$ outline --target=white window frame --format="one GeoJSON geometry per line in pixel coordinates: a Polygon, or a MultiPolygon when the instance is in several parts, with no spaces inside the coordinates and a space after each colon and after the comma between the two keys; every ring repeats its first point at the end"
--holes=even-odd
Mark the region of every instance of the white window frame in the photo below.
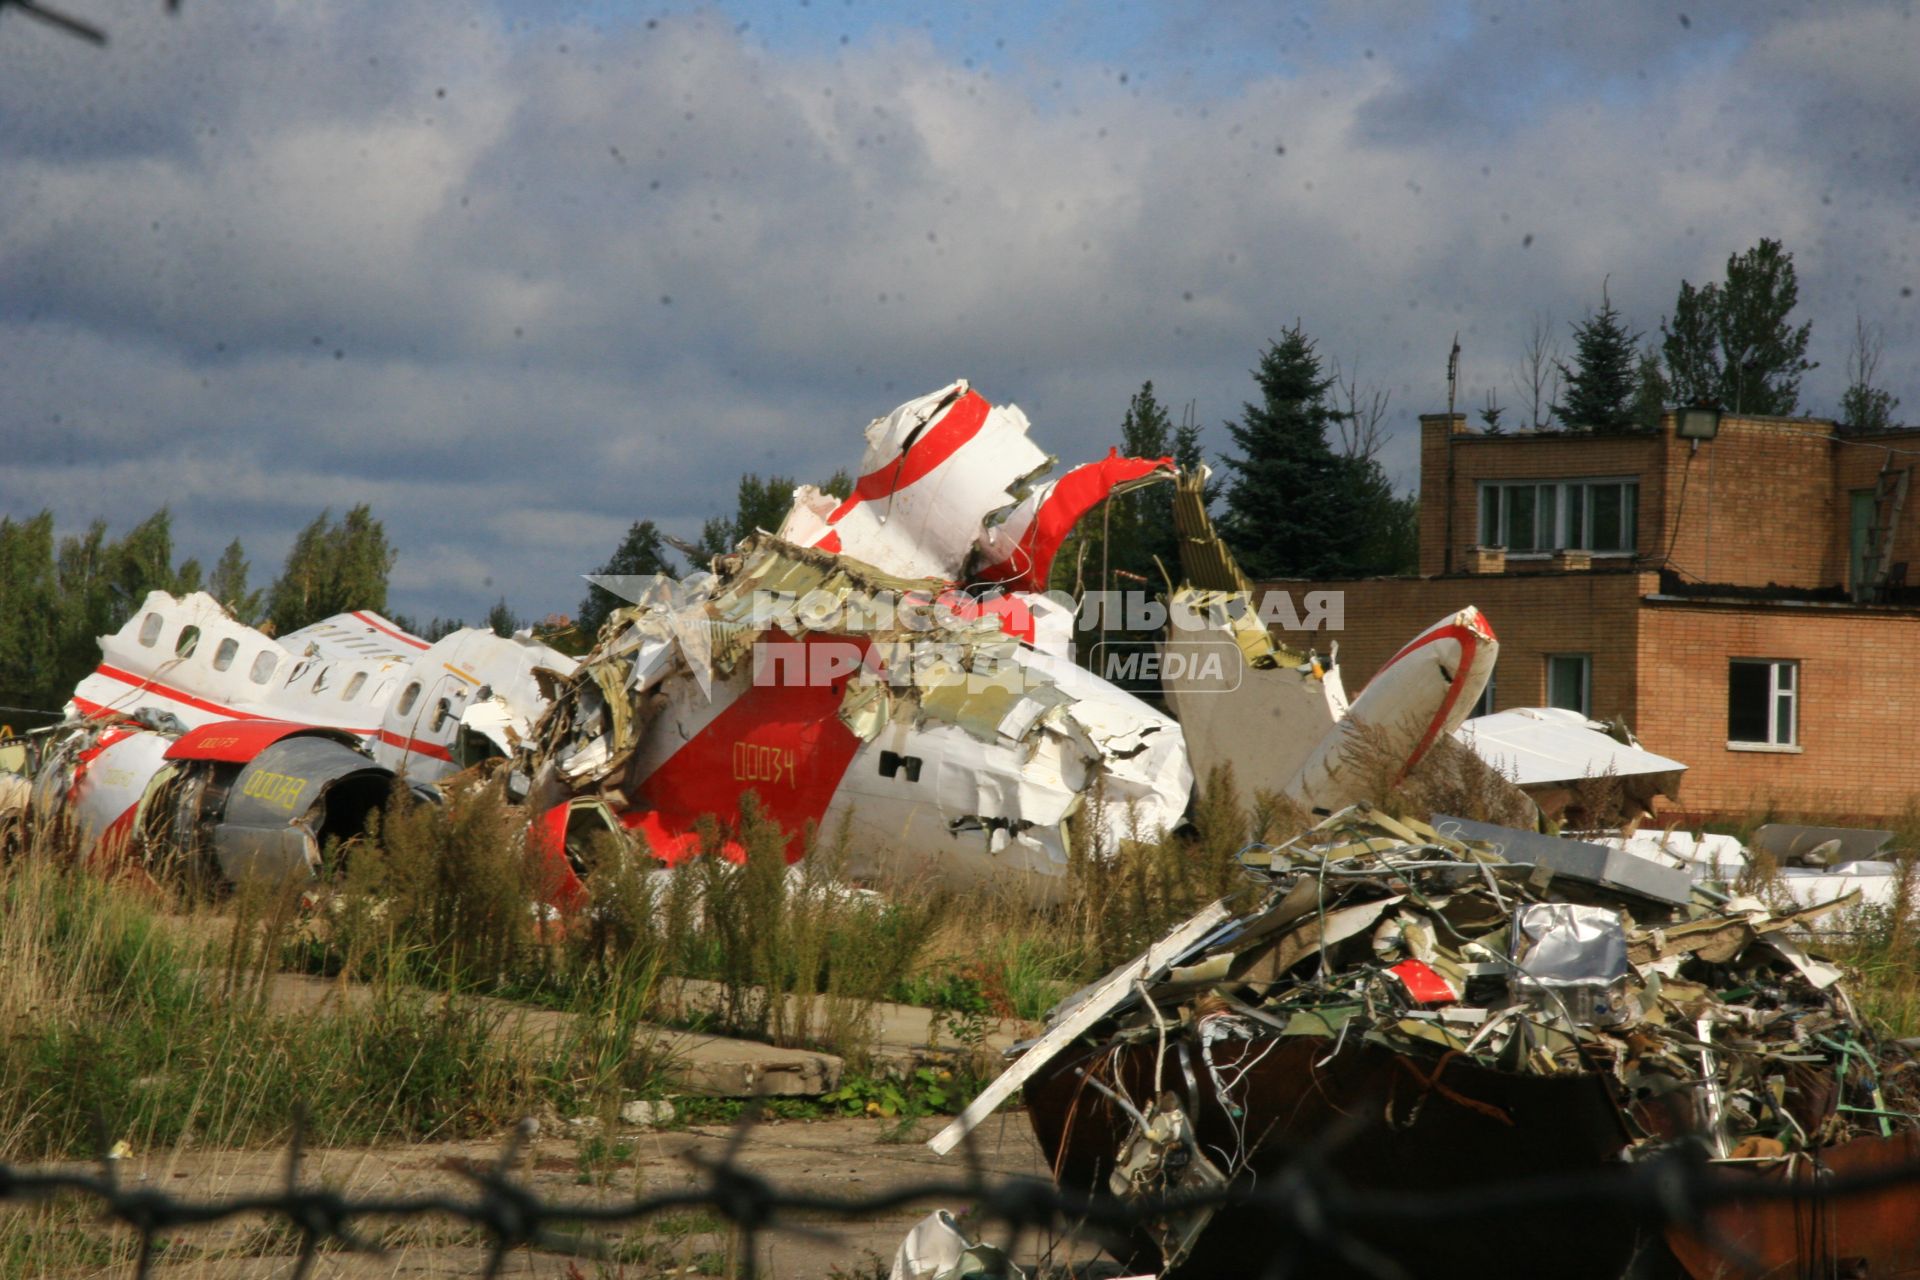
{"type": "Polygon", "coordinates": [[[1561,662],[1578,662],[1580,675],[1580,706],[1571,709],[1589,719],[1593,719],[1591,698],[1592,658],[1591,653],[1554,653],[1545,656],[1546,704],[1550,707],[1558,705],[1553,702],[1554,684],[1554,664],[1561,662]]]}
{"type": "Polygon", "coordinates": [[[1510,557],[1547,556],[1560,549],[1585,549],[1597,557],[1637,555],[1639,477],[1627,476],[1599,476],[1549,480],[1531,479],[1478,481],[1478,532],[1482,545],[1505,546],[1510,557]],[[1622,535],[1627,545],[1619,548],[1593,549],[1593,487],[1616,484],[1622,488],[1622,535]],[[1506,518],[1507,492],[1519,489],[1534,489],[1534,545],[1515,549],[1506,540],[1506,518]],[[1553,508],[1550,525],[1543,533],[1540,512],[1549,503],[1553,508]],[[1579,494],[1579,529],[1572,529],[1573,495],[1579,494]],[[1486,541],[1490,523],[1498,539],[1490,543],[1486,541]]]}
{"type": "Polygon", "coordinates": [[[1730,658],[1728,678],[1728,713],[1731,721],[1733,707],[1732,670],[1734,666],[1766,667],[1768,671],[1765,720],[1767,737],[1763,739],[1737,739],[1732,737],[1730,724],[1727,746],[1731,750],[1797,752],[1803,749],[1799,741],[1798,701],[1802,685],[1800,663],[1798,659],[1730,658]],[[1783,712],[1786,720],[1784,736],[1780,725],[1783,712]],[[1789,673],[1785,682],[1781,678],[1783,672],[1789,673]]]}

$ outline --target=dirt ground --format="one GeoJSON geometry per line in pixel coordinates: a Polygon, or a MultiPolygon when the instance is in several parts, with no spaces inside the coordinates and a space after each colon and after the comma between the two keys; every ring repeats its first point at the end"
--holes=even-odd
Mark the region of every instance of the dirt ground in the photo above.
{"type": "MultiPolygon", "coordinates": [[[[864,1196],[916,1180],[963,1177],[961,1158],[936,1158],[922,1143],[937,1127],[929,1121],[903,1140],[894,1122],[866,1119],[762,1122],[749,1133],[738,1162],[779,1187],[831,1196],[864,1196]]],[[[687,1153],[720,1156],[734,1135],[729,1127],[646,1130],[561,1125],[544,1124],[521,1156],[517,1176],[546,1202],[611,1202],[696,1182],[687,1153]]],[[[612,1256],[598,1258],[551,1249],[522,1248],[509,1256],[502,1275],[577,1280],[730,1274],[736,1243],[723,1221],[697,1210],[670,1214],[649,1224],[602,1233],[598,1237],[612,1256]]],[[[312,1152],[305,1162],[305,1178],[359,1196],[465,1195],[468,1185],[461,1171],[492,1165],[503,1149],[502,1139],[312,1152]]],[[[759,1275],[775,1280],[823,1277],[883,1280],[898,1243],[915,1221],[937,1205],[929,1204],[854,1223],[803,1222],[804,1232],[771,1232],[758,1244],[759,1275]]],[[[406,1222],[368,1222],[360,1235],[384,1247],[380,1254],[326,1250],[313,1275],[346,1279],[479,1275],[487,1255],[486,1236],[454,1218],[406,1222]]],[[[283,1229],[255,1219],[181,1231],[172,1236],[155,1276],[228,1278],[289,1276],[295,1269],[297,1241],[283,1229]]],[[[136,1153],[120,1167],[128,1184],[156,1186],[191,1199],[211,1199],[284,1186],[284,1151],[136,1153]]],[[[978,1131],[980,1159],[990,1174],[1045,1176],[1046,1170],[1023,1114],[996,1115],[978,1131]]],[[[1068,1247],[1035,1240],[1021,1249],[1022,1260],[1067,1261],[1068,1247]]],[[[28,1274],[129,1275],[132,1268],[122,1262],[83,1269],[30,1270],[28,1274]]],[[[1081,1244],[1073,1256],[1089,1258],[1094,1251],[1081,1244]]]]}

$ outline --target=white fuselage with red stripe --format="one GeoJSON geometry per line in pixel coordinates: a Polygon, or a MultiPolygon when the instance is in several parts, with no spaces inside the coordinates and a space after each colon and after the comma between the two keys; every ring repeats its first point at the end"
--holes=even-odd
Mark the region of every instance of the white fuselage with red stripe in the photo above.
{"type": "Polygon", "coordinates": [[[568,675],[576,662],[543,644],[467,628],[430,643],[367,611],[341,614],[276,640],[234,619],[209,595],[197,592],[179,599],[156,590],[120,631],[100,638],[103,662],[76,687],[70,710],[83,716],[129,715],[143,706],[171,713],[190,728],[223,719],[273,719],[347,730],[365,740],[379,762],[417,781],[432,781],[457,771],[483,754],[513,754],[547,704],[533,673],[537,668],[568,675]]]}

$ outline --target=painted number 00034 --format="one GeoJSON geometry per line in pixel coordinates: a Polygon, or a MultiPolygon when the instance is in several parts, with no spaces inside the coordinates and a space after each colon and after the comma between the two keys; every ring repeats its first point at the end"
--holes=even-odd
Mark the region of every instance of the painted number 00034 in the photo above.
{"type": "Polygon", "coordinates": [[[795,753],[792,749],[761,745],[743,741],[735,741],[732,745],[732,776],[735,781],[783,783],[796,788],[795,753]]]}

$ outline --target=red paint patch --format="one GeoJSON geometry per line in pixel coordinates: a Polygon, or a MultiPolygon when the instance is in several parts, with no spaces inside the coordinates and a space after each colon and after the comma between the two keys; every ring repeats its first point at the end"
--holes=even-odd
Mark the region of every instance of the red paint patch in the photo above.
{"type": "MultiPolygon", "coordinates": [[[[700,816],[713,814],[724,822],[738,812],[741,798],[748,790],[757,793],[764,813],[789,832],[788,861],[797,860],[803,854],[805,825],[821,820],[861,742],[836,716],[851,671],[817,683],[796,672],[796,683],[752,684],[705,728],[647,778],[640,795],[652,809],[628,824],[647,833],[655,855],[672,864],[698,851],[698,839],[691,835],[700,816]]],[[[808,636],[795,642],[776,629],[767,631],[758,644],[798,644],[808,649],[808,670],[815,670],[815,646],[855,646],[864,657],[867,641],[838,635],[808,636]]]]}
{"type": "Polygon", "coordinates": [[[358,745],[358,737],[349,731],[275,720],[250,719],[213,722],[188,731],[167,748],[164,757],[171,760],[209,760],[242,764],[251,760],[267,747],[287,737],[304,734],[332,737],[352,745],[358,745]]]}

